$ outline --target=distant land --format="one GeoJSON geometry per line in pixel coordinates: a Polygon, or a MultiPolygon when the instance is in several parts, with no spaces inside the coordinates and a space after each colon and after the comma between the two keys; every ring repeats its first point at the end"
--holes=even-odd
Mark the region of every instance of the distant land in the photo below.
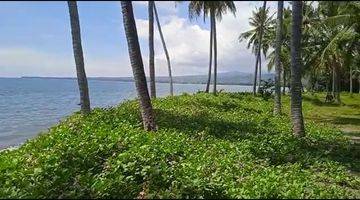
{"type": "MultiPolygon", "coordinates": [[[[246,73],[234,71],[235,72],[218,73],[218,84],[225,85],[252,85],[253,83],[254,75],[250,73],[246,73]]],[[[173,83],[188,84],[206,84],[207,80],[207,75],[187,75],[183,76],[173,76],[173,83]]],[[[133,82],[133,77],[88,77],[88,81],[89,80],[114,81],[133,82]]],[[[48,77],[28,76],[24,76],[20,78],[31,78],[54,79],[76,79],[76,77],[48,77]]],[[[161,83],[169,83],[169,76],[160,76],[155,78],[156,82],[161,83]]],[[[274,79],[274,74],[270,73],[262,74],[262,80],[274,79]]],[[[147,77],[147,81],[149,81],[149,77],[147,77]]]]}

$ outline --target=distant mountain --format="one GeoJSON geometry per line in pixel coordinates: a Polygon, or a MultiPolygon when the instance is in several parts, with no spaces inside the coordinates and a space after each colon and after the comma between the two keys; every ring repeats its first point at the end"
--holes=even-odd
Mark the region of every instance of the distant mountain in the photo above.
{"type": "MultiPolygon", "coordinates": [[[[252,85],[254,77],[253,74],[234,71],[232,72],[218,73],[218,84],[227,85],[252,85]]],[[[206,84],[207,80],[207,75],[187,75],[183,76],[173,76],[173,83],[192,84],[206,84]]],[[[88,77],[89,81],[90,80],[116,81],[131,82],[133,81],[133,77],[88,77]]],[[[76,79],[73,77],[42,77],[24,76],[23,78],[34,78],[67,79],[76,79]]],[[[156,82],[163,83],[169,83],[169,77],[165,76],[156,77],[156,82]]],[[[274,79],[274,74],[270,73],[262,74],[262,80],[274,79]]],[[[150,77],[147,77],[148,82],[150,77]]]]}

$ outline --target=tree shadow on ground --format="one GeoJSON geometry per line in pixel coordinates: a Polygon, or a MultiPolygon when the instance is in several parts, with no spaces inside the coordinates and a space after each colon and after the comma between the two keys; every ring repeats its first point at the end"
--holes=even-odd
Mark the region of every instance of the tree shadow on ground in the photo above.
{"type": "Polygon", "coordinates": [[[317,97],[313,97],[303,96],[303,98],[302,96],[303,100],[305,100],[313,104],[313,105],[320,106],[334,107],[338,107],[342,105],[338,104],[337,104],[333,102],[325,102],[325,98],[324,101],[322,101],[317,97]]]}
{"type": "Polygon", "coordinates": [[[199,137],[199,133],[205,132],[210,135],[220,139],[226,139],[232,141],[236,141],[240,139],[244,139],[248,137],[248,133],[255,134],[263,133],[264,129],[256,123],[254,122],[243,120],[245,121],[231,122],[224,119],[217,118],[216,116],[211,116],[206,112],[198,112],[193,115],[177,114],[176,115],[169,111],[165,110],[155,109],[156,114],[157,118],[157,123],[160,128],[169,129],[175,129],[182,132],[186,132],[188,134],[193,137],[199,137]]]}
{"type": "Polygon", "coordinates": [[[344,125],[360,125],[360,118],[344,117],[336,117],[331,121],[335,124],[344,125]]]}
{"type": "Polygon", "coordinates": [[[332,160],[340,163],[351,171],[360,172],[360,160],[358,156],[360,153],[360,149],[358,145],[349,143],[343,143],[339,141],[329,140],[325,138],[317,138],[315,142],[313,138],[306,137],[302,139],[294,137],[290,134],[281,142],[287,145],[280,146],[276,146],[277,140],[276,134],[280,137],[282,133],[278,130],[276,130],[275,125],[259,123],[253,121],[247,120],[232,122],[212,116],[207,111],[199,111],[190,115],[174,113],[166,110],[156,109],[157,122],[160,128],[169,129],[175,129],[179,131],[184,132],[190,136],[196,138],[201,138],[207,135],[210,135],[220,139],[228,140],[234,142],[246,139],[250,139],[253,143],[251,150],[252,154],[259,158],[268,160],[271,165],[280,165],[288,163],[302,163],[304,167],[311,166],[314,161],[318,159],[332,160]],[[267,127],[274,127],[273,129],[265,128],[267,127]],[[263,144],[262,148],[258,147],[263,144]]]}

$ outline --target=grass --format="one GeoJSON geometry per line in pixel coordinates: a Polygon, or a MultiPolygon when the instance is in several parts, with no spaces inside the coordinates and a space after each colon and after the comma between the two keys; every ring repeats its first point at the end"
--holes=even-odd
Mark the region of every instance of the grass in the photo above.
{"type": "MultiPolygon", "coordinates": [[[[360,94],[353,94],[352,96],[348,93],[342,93],[341,96],[342,103],[341,105],[333,103],[325,103],[325,93],[316,93],[312,94],[310,93],[306,93],[303,98],[304,115],[307,120],[310,120],[330,126],[341,129],[346,135],[360,137],[360,94]]],[[[289,104],[290,98],[287,96],[285,96],[285,109],[289,111],[289,104]]]]}
{"type": "MultiPolygon", "coordinates": [[[[292,136],[289,117],[285,114],[277,117],[272,115],[272,100],[266,101],[248,94],[234,93],[220,93],[216,96],[200,93],[193,95],[185,95],[155,99],[153,103],[159,128],[157,133],[146,133],[142,129],[137,101],[128,101],[116,107],[104,109],[94,109],[90,115],[85,117],[78,114],[74,114],[38,137],[28,141],[17,150],[0,152],[0,198],[225,198],[360,198],[360,171],[359,146],[350,142],[337,128],[306,120],[307,137],[299,139],[292,136]]],[[[305,101],[305,113],[316,107],[309,101],[305,101]]]]}

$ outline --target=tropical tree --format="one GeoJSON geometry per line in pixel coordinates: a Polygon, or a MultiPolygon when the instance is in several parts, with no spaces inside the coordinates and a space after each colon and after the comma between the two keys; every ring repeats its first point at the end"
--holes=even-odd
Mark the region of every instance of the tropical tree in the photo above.
{"type": "Polygon", "coordinates": [[[213,93],[216,94],[217,90],[216,88],[217,86],[217,45],[216,24],[216,20],[221,20],[223,15],[229,11],[235,15],[236,11],[235,4],[231,1],[191,1],[189,4],[189,18],[192,19],[201,15],[203,15],[204,19],[208,16],[210,16],[210,51],[209,68],[207,84],[205,92],[209,92],[211,77],[212,59],[212,55],[214,55],[214,83],[213,93]]]}
{"type": "Polygon", "coordinates": [[[156,98],[156,93],[155,76],[154,57],[154,19],[153,15],[154,11],[154,1],[148,1],[148,5],[149,23],[149,65],[150,83],[150,93],[152,98],[156,98]]]}
{"type": "MultiPolygon", "coordinates": [[[[253,11],[253,15],[250,19],[249,23],[253,28],[250,30],[240,34],[239,39],[238,37],[240,43],[244,40],[248,40],[247,48],[251,48],[252,51],[255,55],[255,68],[254,77],[253,94],[256,95],[256,90],[258,74],[258,69],[261,68],[261,51],[265,58],[269,48],[273,42],[274,38],[272,35],[272,31],[274,23],[273,16],[269,16],[269,8],[266,9],[266,2],[265,0],[262,8],[256,8],[256,11],[253,11]]],[[[260,80],[261,79],[261,76],[259,71],[260,80]]],[[[259,88],[260,86],[260,81],[259,79],[259,88]]]]}
{"type": "Polygon", "coordinates": [[[157,23],[158,29],[162,43],[166,58],[168,67],[169,78],[170,84],[170,94],[172,97],[173,93],[173,83],[172,72],[171,67],[169,54],[167,49],[164,37],[162,31],[158,15],[156,7],[155,2],[153,2],[153,6],[155,14],[156,21],[157,23]]]}
{"type": "Polygon", "coordinates": [[[70,18],[73,49],[76,67],[77,77],[80,95],[80,99],[81,111],[84,114],[88,114],[90,111],[90,104],[88,86],[86,74],[84,66],[84,62],[82,46],[81,41],[81,33],[77,5],[76,1],[68,1],[68,5],[70,18]]]}
{"type": "Polygon", "coordinates": [[[145,130],[150,131],[155,131],[156,129],[155,118],[152,107],[151,102],[148,91],[146,79],[144,70],[138,37],[133,11],[132,2],[130,1],[121,1],[121,5],[122,11],[124,28],[126,36],[127,41],[130,60],[135,82],[136,88],[138,95],[143,125],[145,130]]]}
{"type": "Polygon", "coordinates": [[[301,71],[302,62],[301,57],[301,37],[302,15],[302,1],[292,1],[292,22],[291,45],[291,115],[293,127],[293,134],[298,137],[304,136],[305,133],[302,110],[302,94],[301,71]]]}
{"type": "Polygon", "coordinates": [[[275,69],[276,73],[275,76],[275,92],[274,113],[277,114],[281,114],[281,92],[280,86],[281,66],[281,61],[280,57],[281,49],[282,41],[281,43],[282,27],[282,21],[283,15],[282,17],[283,9],[283,1],[278,1],[277,17],[276,32],[275,54],[275,60],[276,64],[275,69]]]}
{"type": "MultiPolygon", "coordinates": [[[[320,2],[318,9],[319,16],[317,21],[311,30],[310,36],[314,39],[307,45],[310,53],[308,53],[309,60],[313,61],[306,65],[311,67],[319,72],[313,77],[319,77],[320,73],[331,75],[332,79],[332,93],[337,103],[341,103],[340,94],[341,87],[340,82],[341,73],[346,67],[350,68],[350,74],[352,73],[350,60],[355,51],[356,43],[358,40],[358,32],[356,31],[358,24],[354,21],[348,20],[352,23],[345,23],[338,19],[345,17],[341,14],[345,2],[320,2]]],[[[351,84],[351,78],[349,77],[350,86],[351,84]]]]}

